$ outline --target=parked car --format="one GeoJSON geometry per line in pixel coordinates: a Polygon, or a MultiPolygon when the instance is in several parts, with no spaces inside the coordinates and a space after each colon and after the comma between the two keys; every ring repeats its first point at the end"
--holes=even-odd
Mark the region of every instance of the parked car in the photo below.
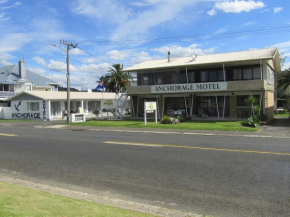
{"type": "Polygon", "coordinates": [[[276,111],[278,113],[276,114],[285,113],[286,112],[285,108],[281,107],[278,107],[276,111]]]}

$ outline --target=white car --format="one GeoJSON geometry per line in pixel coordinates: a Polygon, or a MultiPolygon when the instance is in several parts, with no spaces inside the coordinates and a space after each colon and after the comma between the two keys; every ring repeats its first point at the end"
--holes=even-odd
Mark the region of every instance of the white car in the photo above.
{"type": "Polygon", "coordinates": [[[278,107],[276,111],[277,111],[278,115],[280,113],[285,113],[286,112],[284,108],[282,107],[278,107]]]}

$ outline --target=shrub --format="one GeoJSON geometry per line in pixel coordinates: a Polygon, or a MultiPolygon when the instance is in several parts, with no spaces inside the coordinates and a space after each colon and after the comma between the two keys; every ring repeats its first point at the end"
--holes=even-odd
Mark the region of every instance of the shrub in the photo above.
{"type": "Polygon", "coordinates": [[[251,127],[255,128],[256,127],[260,125],[260,121],[258,117],[256,116],[251,116],[246,120],[242,121],[241,124],[242,126],[251,127]]]}
{"type": "Polygon", "coordinates": [[[161,120],[160,123],[163,124],[172,124],[172,122],[170,118],[171,117],[169,117],[165,115],[161,120]]]}

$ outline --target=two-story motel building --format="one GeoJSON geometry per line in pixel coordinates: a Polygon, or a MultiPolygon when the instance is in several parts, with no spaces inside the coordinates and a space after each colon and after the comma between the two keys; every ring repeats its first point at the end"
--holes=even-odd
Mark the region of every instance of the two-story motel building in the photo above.
{"type": "Polygon", "coordinates": [[[249,117],[250,107],[245,101],[248,96],[252,95],[257,98],[261,109],[272,120],[274,113],[275,74],[281,71],[279,52],[277,48],[267,48],[254,50],[226,53],[212,54],[179,58],[171,58],[168,51],[168,59],[158,60],[146,61],[123,70],[137,77],[137,85],[129,87],[127,92],[131,97],[132,116],[136,118],[140,117],[144,117],[144,101],[157,101],[157,112],[159,118],[165,115],[175,115],[184,114],[193,117],[209,117],[236,119],[249,117]]]}

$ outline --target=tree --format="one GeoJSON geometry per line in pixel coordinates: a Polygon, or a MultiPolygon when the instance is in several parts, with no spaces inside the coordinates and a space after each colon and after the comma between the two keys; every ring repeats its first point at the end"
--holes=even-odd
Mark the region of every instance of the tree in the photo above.
{"type": "Polygon", "coordinates": [[[285,75],[281,76],[278,80],[278,88],[281,88],[284,92],[290,85],[290,68],[286,70],[288,72],[285,75]]]}
{"type": "Polygon", "coordinates": [[[104,78],[107,83],[108,84],[105,84],[106,91],[111,92],[115,92],[120,91],[121,88],[125,88],[126,89],[130,84],[131,76],[121,70],[123,70],[123,64],[113,64],[112,67],[108,67],[108,74],[106,74],[105,78],[104,78]]]}

